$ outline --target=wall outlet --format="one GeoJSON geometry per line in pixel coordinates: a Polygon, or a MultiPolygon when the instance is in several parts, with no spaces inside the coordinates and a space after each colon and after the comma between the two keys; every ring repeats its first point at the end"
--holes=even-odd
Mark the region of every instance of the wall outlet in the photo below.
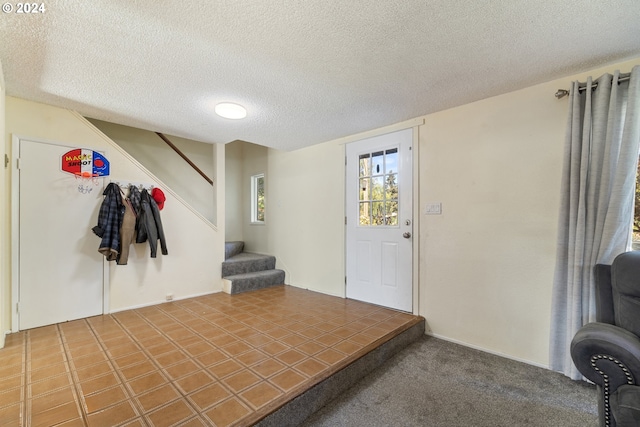
{"type": "Polygon", "coordinates": [[[167,295],[166,293],[166,301],[172,301],[173,299],[173,295],[172,293],[168,293],[167,295]]]}

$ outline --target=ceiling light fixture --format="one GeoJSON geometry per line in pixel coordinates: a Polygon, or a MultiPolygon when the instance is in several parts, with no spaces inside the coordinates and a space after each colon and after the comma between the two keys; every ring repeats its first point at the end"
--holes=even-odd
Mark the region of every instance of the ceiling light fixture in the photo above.
{"type": "Polygon", "coordinates": [[[247,115],[247,110],[243,106],[234,103],[224,102],[225,103],[220,103],[215,106],[215,113],[221,117],[229,119],[244,119],[247,115]]]}

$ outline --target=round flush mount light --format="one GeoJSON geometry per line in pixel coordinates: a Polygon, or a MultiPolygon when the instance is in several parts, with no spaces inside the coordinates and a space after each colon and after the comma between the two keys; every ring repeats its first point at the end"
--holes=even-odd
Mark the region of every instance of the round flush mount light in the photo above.
{"type": "Polygon", "coordinates": [[[244,119],[247,115],[247,110],[243,106],[234,103],[224,102],[225,103],[220,103],[215,106],[215,113],[221,117],[229,119],[244,119]]]}

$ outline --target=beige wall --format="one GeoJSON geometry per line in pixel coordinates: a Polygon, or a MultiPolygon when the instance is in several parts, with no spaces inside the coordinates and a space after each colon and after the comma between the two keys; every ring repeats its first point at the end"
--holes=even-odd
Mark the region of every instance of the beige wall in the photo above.
{"type": "Polygon", "coordinates": [[[427,319],[428,331],[436,335],[540,365],[547,365],[551,288],[555,259],[556,233],[567,99],[558,100],[552,95],[558,87],[569,87],[563,82],[537,86],[427,116],[420,133],[420,212],[428,202],[442,202],[442,216],[422,215],[420,235],[422,262],[420,268],[420,312],[427,319]]]}
{"type": "Polygon", "coordinates": [[[245,250],[249,252],[262,253],[268,253],[268,231],[272,217],[270,210],[271,209],[270,198],[270,179],[267,160],[268,150],[266,147],[250,143],[244,143],[243,150],[243,163],[242,178],[243,198],[242,202],[243,210],[242,214],[243,222],[243,239],[245,243],[245,250]],[[265,219],[264,224],[251,224],[251,177],[258,174],[265,174],[265,219]]]}
{"type": "Polygon", "coordinates": [[[339,296],[345,296],[344,278],[344,147],[335,141],[291,152],[284,152],[270,149],[268,159],[268,233],[269,253],[276,256],[278,268],[285,270],[288,284],[339,296]]]}
{"type": "MultiPolygon", "coordinates": [[[[216,207],[214,203],[214,188],[168,145],[153,132],[93,119],[87,119],[161,180],[212,223],[217,225],[216,214],[216,207]]],[[[170,135],[165,136],[176,146],[212,180],[214,175],[214,152],[216,144],[212,144],[186,139],[170,135]]],[[[119,177],[125,179],[128,177],[119,177]]]]}
{"type": "MultiPolygon", "coordinates": [[[[6,144],[0,144],[0,154],[3,164],[2,173],[0,173],[0,348],[4,347],[5,337],[5,332],[10,330],[10,297],[8,291],[10,287],[10,258],[9,254],[10,236],[9,218],[7,210],[9,190],[6,176],[9,169],[4,167],[4,162],[6,150],[6,144]]],[[[0,135],[5,135],[5,86],[2,65],[0,61],[0,135]]]]}
{"type": "Polygon", "coordinates": [[[214,170],[212,176],[214,180],[214,197],[215,215],[217,227],[216,227],[219,233],[216,238],[218,242],[222,243],[222,257],[224,260],[224,246],[226,231],[225,233],[226,215],[225,207],[226,193],[226,186],[225,181],[226,173],[225,154],[226,148],[225,144],[214,144],[214,170]]]}
{"type": "Polygon", "coordinates": [[[246,252],[268,253],[268,231],[270,216],[268,164],[267,160],[268,148],[243,141],[235,141],[225,145],[226,177],[226,198],[225,202],[226,224],[226,241],[244,241],[246,252]],[[251,224],[251,177],[261,173],[265,175],[265,224],[251,224]]]}
{"type": "Polygon", "coordinates": [[[226,241],[244,241],[246,252],[267,253],[268,249],[269,199],[269,183],[267,158],[268,154],[268,148],[243,141],[235,141],[225,145],[226,177],[226,198],[225,202],[226,222],[226,241]],[[251,177],[261,173],[265,175],[265,224],[251,224],[251,177]]]}
{"type": "MultiPolygon", "coordinates": [[[[136,245],[131,249],[128,266],[118,266],[109,262],[110,311],[114,311],[163,302],[167,293],[172,293],[175,299],[221,291],[220,269],[224,254],[224,228],[218,229],[194,211],[162,182],[152,175],[143,167],[81,116],[71,111],[7,96],[6,101],[7,118],[5,138],[8,149],[12,134],[105,151],[111,163],[111,176],[118,176],[140,182],[148,182],[166,189],[165,194],[167,199],[161,216],[167,240],[169,255],[150,259],[147,245],[136,245]]],[[[224,187],[224,165],[218,165],[215,179],[224,187]]],[[[216,154],[224,158],[224,148],[216,147],[216,154]]],[[[224,221],[223,207],[218,209],[217,215],[224,221]]],[[[96,250],[99,243],[96,239],[96,250]]]]}
{"type": "Polygon", "coordinates": [[[542,366],[548,366],[550,316],[565,131],[569,99],[556,99],[553,95],[558,88],[569,88],[571,80],[584,80],[589,75],[596,77],[615,70],[630,71],[639,59],[539,85],[427,116],[420,137],[420,207],[431,201],[442,201],[443,215],[421,217],[420,312],[427,318],[429,333],[542,366]]]}
{"type": "Polygon", "coordinates": [[[225,203],[225,211],[226,215],[225,226],[225,241],[241,241],[244,239],[243,232],[243,200],[245,196],[243,189],[243,146],[246,144],[242,141],[235,141],[225,145],[225,188],[226,192],[225,203]]]}
{"type": "MultiPolygon", "coordinates": [[[[619,69],[629,71],[633,65],[640,63],[637,59],[528,88],[426,116],[419,130],[419,203],[420,218],[419,311],[427,320],[428,333],[450,340],[537,365],[548,366],[549,323],[564,138],[567,113],[567,98],[559,100],[553,96],[557,89],[569,87],[570,81],[619,69]],[[442,202],[442,215],[423,215],[427,202],[442,202]]],[[[344,153],[341,143],[359,138],[355,136],[291,152],[269,151],[269,247],[288,274],[290,284],[335,295],[344,295],[344,153]]],[[[379,134],[393,130],[385,127],[379,134]]]]}

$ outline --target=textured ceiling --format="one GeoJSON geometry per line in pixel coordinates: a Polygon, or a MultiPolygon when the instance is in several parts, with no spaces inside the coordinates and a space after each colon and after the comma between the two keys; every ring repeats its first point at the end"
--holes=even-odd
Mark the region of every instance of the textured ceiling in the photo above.
{"type": "Polygon", "coordinates": [[[73,109],[89,117],[207,142],[226,143],[237,139],[281,149],[290,150],[338,138],[584,71],[599,65],[640,56],[640,0],[322,0],[187,1],[179,0],[44,0],[44,14],[16,14],[17,1],[9,0],[15,11],[0,15],[0,56],[8,95],[73,109]],[[217,118],[212,107],[220,101],[238,102],[248,108],[248,119],[239,121],[217,118]]]}

